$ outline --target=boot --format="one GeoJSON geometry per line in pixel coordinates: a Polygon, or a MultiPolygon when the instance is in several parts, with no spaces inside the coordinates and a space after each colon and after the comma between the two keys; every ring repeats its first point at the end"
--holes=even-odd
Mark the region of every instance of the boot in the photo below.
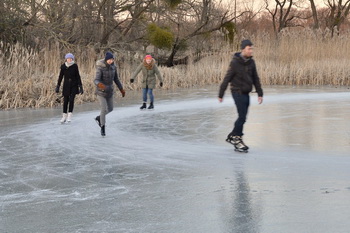
{"type": "Polygon", "coordinates": [[[67,119],[67,113],[63,113],[61,120],[60,119],[61,124],[65,123],[67,119]]]}
{"type": "Polygon", "coordinates": [[[153,102],[151,102],[148,108],[149,110],[153,110],[154,108],[153,102]]]}
{"type": "Polygon", "coordinates": [[[99,127],[101,127],[100,116],[96,116],[95,120],[97,123],[99,127]]]}
{"type": "Polygon", "coordinates": [[[232,139],[232,141],[236,149],[241,150],[248,150],[249,148],[243,141],[241,136],[233,136],[232,139]]]}
{"type": "Polygon", "coordinates": [[[101,128],[101,136],[106,136],[105,129],[105,125],[102,125],[101,128]]]}
{"type": "Polygon", "coordinates": [[[72,118],[72,112],[69,112],[67,116],[67,121],[68,123],[71,122],[72,118]]]}
{"type": "Polygon", "coordinates": [[[146,103],[142,103],[144,104],[140,107],[140,110],[143,110],[147,108],[147,107],[146,103]]]}

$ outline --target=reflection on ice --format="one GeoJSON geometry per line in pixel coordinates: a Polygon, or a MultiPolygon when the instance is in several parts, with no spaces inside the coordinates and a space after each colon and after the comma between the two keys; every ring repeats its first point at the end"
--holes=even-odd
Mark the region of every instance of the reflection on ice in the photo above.
{"type": "Polygon", "coordinates": [[[171,95],[161,93],[155,111],[141,111],[130,102],[121,104],[107,118],[107,137],[102,138],[93,119],[99,110],[85,105],[86,111],[77,112],[71,124],[59,125],[59,110],[20,111],[0,112],[2,121],[0,137],[0,232],[7,232],[246,232],[250,233],[261,232],[347,232],[350,226],[347,220],[350,189],[349,181],[350,147],[350,94],[347,90],[270,88],[265,90],[266,94],[263,105],[258,106],[253,94],[245,132],[245,141],[252,148],[248,154],[235,153],[230,145],[224,142],[227,133],[231,130],[236,113],[231,98],[227,93],[223,105],[216,102],[217,89],[185,91],[171,95]]]}

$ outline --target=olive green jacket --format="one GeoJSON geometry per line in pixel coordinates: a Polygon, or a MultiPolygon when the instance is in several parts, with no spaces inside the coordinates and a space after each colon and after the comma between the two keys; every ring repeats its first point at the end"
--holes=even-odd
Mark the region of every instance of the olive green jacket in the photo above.
{"type": "Polygon", "coordinates": [[[133,74],[132,75],[131,79],[134,79],[134,81],[141,70],[142,72],[143,77],[142,82],[142,88],[145,88],[154,89],[156,85],[156,75],[160,82],[163,82],[162,76],[157,67],[156,64],[153,64],[153,66],[151,70],[149,70],[144,66],[143,61],[137,68],[133,74]]]}

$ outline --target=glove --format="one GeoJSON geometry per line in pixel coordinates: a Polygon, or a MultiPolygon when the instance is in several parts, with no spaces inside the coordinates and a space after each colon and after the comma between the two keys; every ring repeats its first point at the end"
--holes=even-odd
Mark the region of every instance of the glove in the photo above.
{"type": "Polygon", "coordinates": [[[83,88],[82,86],[78,86],[79,90],[79,93],[82,95],[84,93],[83,88]]]}
{"type": "Polygon", "coordinates": [[[97,84],[97,87],[100,89],[98,90],[104,91],[106,88],[106,86],[102,83],[101,82],[97,84]]]}
{"type": "Polygon", "coordinates": [[[130,82],[133,83],[134,83],[134,79],[130,79],[130,82]]]}
{"type": "Polygon", "coordinates": [[[163,82],[160,82],[160,87],[163,87],[163,82]]]}
{"type": "Polygon", "coordinates": [[[58,84],[55,89],[55,92],[58,93],[59,93],[60,86],[58,84]]]}
{"type": "Polygon", "coordinates": [[[126,90],[122,89],[120,91],[122,95],[122,97],[125,97],[126,92],[124,91],[126,90]]]}

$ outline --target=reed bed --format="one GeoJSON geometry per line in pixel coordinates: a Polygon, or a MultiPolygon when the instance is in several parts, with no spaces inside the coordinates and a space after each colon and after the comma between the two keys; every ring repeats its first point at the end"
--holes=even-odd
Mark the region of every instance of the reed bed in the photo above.
{"type": "MultiPolygon", "coordinates": [[[[262,33],[256,36],[249,36],[255,45],[255,59],[258,67],[258,71],[263,85],[317,85],[350,86],[350,32],[331,38],[327,31],[312,31],[306,29],[298,32],[284,31],[277,40],[272,38],[267,34],[262,33]]],[[[83,48],[77,47],[70,51],[63,51],[59,48],[59,44],[48,46],[38,51],[24,48],[19,44],[9,46],[0,42],[0,95],[0,109],[53,107],[60,104],[56,99],[60,96],[54,93],[60,66],[63,62],[64,52],[74,52],[80,70],[85,93],[77,96],[77,103],[96,101],[93,82],[95,71],[95,64],[96,60],[103,57],[102,53],[97,54],[93,48],[83,48]]],[[[221,46],[219,54],[208,53],[197,63],[191,62],[187,65],[182,65],[169,68],[165,67],[159,67],[164,78],[164,89],[197,87],[214,84],[219,84],[223,79],[234,51],[231,46],[221,46]]],[[[141,62],[126,52],[121,56],[117,56],[120,78],[126,90],[135,90],[140,88],[141,79],[140,75],[135,84],[130,84],[129,80],[134,69],[141,62]]]]}

